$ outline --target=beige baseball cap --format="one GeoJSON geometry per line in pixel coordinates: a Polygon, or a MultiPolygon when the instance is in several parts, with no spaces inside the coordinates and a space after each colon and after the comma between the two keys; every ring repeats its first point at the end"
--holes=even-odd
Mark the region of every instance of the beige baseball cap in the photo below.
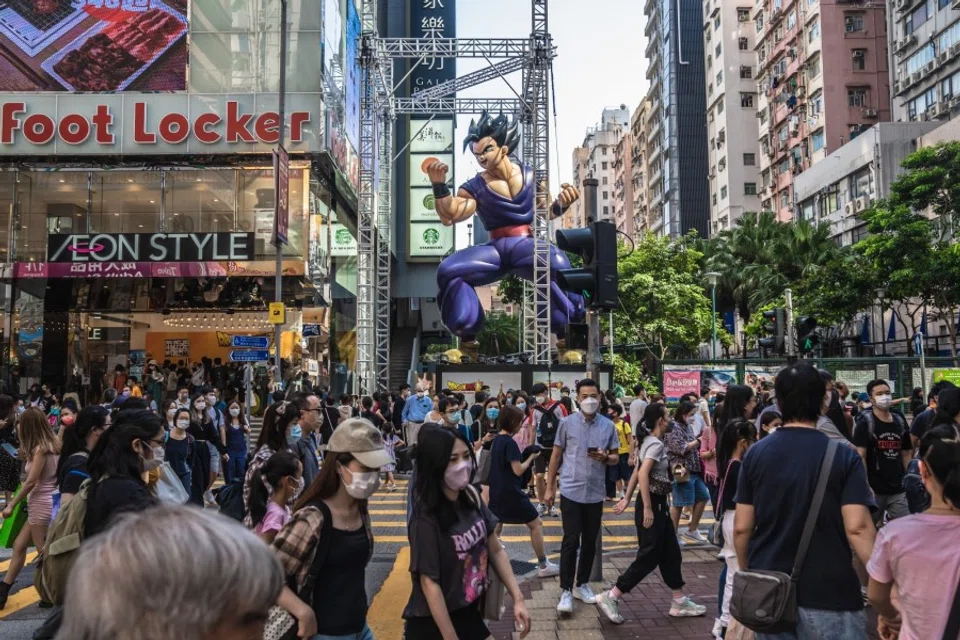
{"type": "Polygon", "coordinates": [[[362,464],[370,468],[380,468],[394,461],[386,451],[381,433],[370,421],[360,418],[354,418],[345,421],[336,428],[327,444],[322,449],[329,453],[348,453],[352,455],[362,464]]]}

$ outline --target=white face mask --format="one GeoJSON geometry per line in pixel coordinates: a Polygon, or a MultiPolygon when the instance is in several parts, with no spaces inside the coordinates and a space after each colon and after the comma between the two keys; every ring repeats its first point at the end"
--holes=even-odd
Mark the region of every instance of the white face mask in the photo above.
{"type": "Polygon", "coordinates": [[[541,395],[536,397],[536,401],[538,405],[545,405],[547,401],[547,397],[541,395]]]}
{"type": "Polygon", "coordinates": [[[198,411],[203,411],[206,407],[206,403],[204,402],[199,402],[195,403],[195,409],[198,411]]]}
{"type": "Polygon", "coordinates": [[[185,429],[189,427],[190,421],[186,419],[179,419],[176,423],[176,427],[180,429],[185,429]]]}
{"type": "Polygon", "coordinates": [[[367,499],[377,491],[380,486],[380,478],[379,471],[365,472],[358,472],[350,471],[352,478],[351,482],[347,483],[344,477],[342,466],[341,469],[341,479],[344,483],[344,487],[347,493],[352,497],[359,500],[363,500],[367,499]]]}
{"type": "Polygon", "coordinates": [[[240,409],[236,407],[230,409],[230,415],[234,417],[236,417],[240,415],[240,409]]]}
{"type": "Polygon", "coordinates": [[[169,417],[173,417],[177,410],[176,408],[171,408],[166,411],[166,415],[169,417]]]}
{"type": "Polygon", "coordinates": [[[883,394],[878,396],[874,399],[873,403],[877,408],[884,409],[888,409],[892,404],[892,395],[888,394],[883,394]]]}
{"type": "Polygon", "coordinates": [[[216,403],[216,397],[214,396],[207,396],[207,401],[209,406],[213,407],[216,403]]]}
{"type": "Polygon", "coordinates": [[[600,404],[599,399],[590,397],[588,397],[579,402],[580,406],[582,412],[586,415],[592,415],[596,414],[600,404]]]}

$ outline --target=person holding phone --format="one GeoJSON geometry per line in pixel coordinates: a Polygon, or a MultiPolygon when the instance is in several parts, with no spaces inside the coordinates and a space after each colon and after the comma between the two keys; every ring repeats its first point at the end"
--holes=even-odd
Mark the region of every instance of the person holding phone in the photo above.
{"type": "Polygon", "coordinates": [[[596,538],[599,533],[605,495],[606,467],[619,463],[619,442],[613,422],[600,413],[600,391],[596,382],[588,378],[577,383],[577,398],[581,411],[561,420],[555,439],[549,467],[544,502],[548,509],[554,505],[557,475],[560,470],[561,514],[564,534],[561,549],[560,576],[561,593],[557,611],[562,614],[572,614],[574,597],[588,604],[594,604],[597,598],[588,584],[596,550],[596,538]]]}
{"type": "Polygon", "coordinates": [[[544,546],[542,522],[528,495],[524,493],[523,488],[532,473],[531,469],[535,459],[540,455],[541,447],[534,445],[521,450],[514,437],[525,419],[524,412],[514,406],[506,406],[499,412],[499,433],[493,441],[490,452],[491,460],[489,479],[490,493],[489,508],[499,521],[496,530],[497,536],[501,534],[504,524],[523,524],[529,529],[531,543],[538,562],[538,577],[551,577],[559,574],[559,567],[547,560],[544,546]]]}

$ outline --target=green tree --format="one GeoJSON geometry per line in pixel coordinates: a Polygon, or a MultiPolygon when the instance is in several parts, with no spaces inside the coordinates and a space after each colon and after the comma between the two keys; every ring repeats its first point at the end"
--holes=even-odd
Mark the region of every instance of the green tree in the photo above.
{"type": "Polygon", "coordinates": [[[479,355],[492,356],[519,352],[519,317],[514,314],[508,314],[504,312],[491,312],[486,315],[484,329],[477,335],[478,351],[479,355]]]}
{"type": "Polygon", "coordinates": [[[901,166],[906,170],[891,186],[892,200],[895,204],[905,204],[916,211],[922,211],[928,208],[939,218],[946,222],[960,222],[960,142],[953,141],[919,149],[906,157],[901,166]]]}

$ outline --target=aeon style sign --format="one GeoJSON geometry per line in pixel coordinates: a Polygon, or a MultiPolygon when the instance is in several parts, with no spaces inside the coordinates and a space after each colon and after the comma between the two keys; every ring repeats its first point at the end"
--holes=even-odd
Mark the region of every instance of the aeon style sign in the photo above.
{"type": "Polygon", "coordinates": [[[122,262],[137,263],[160,262],[251,261],[254,257],[255,242],[253,233],[225,233],[216,233],[67,234],[54,234],[49,236],[48,249],[48,263],[122,262]]]}

